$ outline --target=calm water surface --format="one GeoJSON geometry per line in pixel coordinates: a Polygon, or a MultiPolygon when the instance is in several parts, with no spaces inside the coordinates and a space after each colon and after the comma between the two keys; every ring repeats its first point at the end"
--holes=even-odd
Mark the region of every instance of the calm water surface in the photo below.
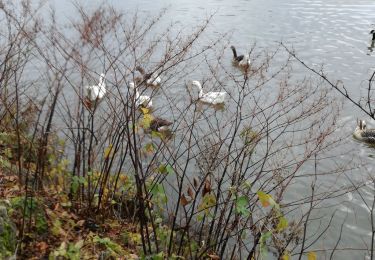
{"type": "MultiPolygon", "coordinates": [[[[162,1],[144,0],[137,0],[120,1],[111,0],[107,2],[126,11],[132,12],[137,9],[141,14],[150,15],[156,15],[162,8],[169,7],[168,16],[163,20],[167,25],[172,21],[185,25],[197,25],[211,14],[216,13],[207,34],[212,39],[226,32],[231,32],[233,43],[241,49],[248,49],[255,41],[260,48],[274,48],[281,41],[294,48],[300,58],[310,65],[319,67],[323,63],[326,72],[333,82],[339,79],[343,81],[347,89],[356,97],[365,92],[370,73],[375,69],[375,52],[369,51],[370,41],[369,31],[375,28],[375,1],[371,0],[281,0],[234,0],[230,1],[218,0],[201,1],[193,0],[166,0],[162,1]]],[[[364,249],[369,246],[371,235],[371,228],[369,220],[369,211],[357,193],[353,192],[347,196],[335,199],[328,203],[320,205],[322,209],[316,217],[322,218],[320,229],[328,221],[331,213],[337,209],[333,223],[333,228],[323,237],[322,242],[316,245],[315,249],[334,247],[339,235],[340,227],[344,220],[343,235],[338,248],[359,248],[364,249]]],[[[355,162],[366,162],[368,166],[339,176],[322,178],[321,188],[334,186],[343,187],[350,184],[349,178],[355,182],[362,182],[374,173],[374,162],[375,150],[353,140],[350,135],[356,125],[355,120],[364,116],[360,111],[350,104],[345,104],[340,120],[342,127],[336,131],[346,137],[346,142],[341,149],[349,152],[341,156],[326,161],[320,167],[327,170],[333,165],[338,165],[354,158],[355,162]]],[[[59,10],[60,17],[72,18],[72,5],[62,1],[50,1],[50,5],[59,10]]],[[[336,253],[334,259],[364,259],[366,255],[365,251],[342,250],[336,253]]],[[[374,195],[374,190],[370,184],[361,190],[362,195],[369,203],[374,195]]],[[[295,193],[288,195],[294,198],[305,191],[307,183],[301,182],[295,184],[295,193]]],[[[89,8],[96,5],[101,1],[78,1],[89,8]]],[[[303,76],[307,71],[302,68],[298,68],[293,72],[303,76]]],[[[322,253],[318,259],[330,256],[322,253]]]]}

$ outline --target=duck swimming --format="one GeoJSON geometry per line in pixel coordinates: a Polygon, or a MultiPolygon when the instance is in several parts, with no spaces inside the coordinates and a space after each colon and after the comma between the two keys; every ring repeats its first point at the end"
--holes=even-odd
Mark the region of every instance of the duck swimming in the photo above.
{"type": "Polygon", "coordinates": [[[161,78],[156,74],[158,73],[146,73],[144,69],[142,67],[138,66],[136,68],[137,72],[138,71],[142,74],[143,80],[144,81],[146,82],[146,85],[155,87],[160,86],[161,82],[161,78]]]}
{"type": "Polygon", "coordinates": [[[357,122],[357,126],[353,133],[354,138],[355,138],[360,141],[362,141],[368,143],[374,143],[375,145],[375,129],[367,129],[365,120],[360,120],[357,122]]]}
{"type": "Polygon", "coordinates": [[[248,54],[244,55],[239,55],[238,57],[236,49],[234,46],[231,46],[231,47],[233,54],[233,63],[237,66],[244,68],[246,68],[250,66],[250,58],[248,54]]]}
{"type": "Polygon", "coordinates": [[[99,82],[97,85],[85,86],[84,88],[86,93],[85,94],[85,102],[89,109],[90,108],[91,108],[93,104],[93,103],[97,102],[103,98],[105,96],[106,92],[105,74],[103,73],[101,73],[99,78],[99,82]]]}
{"type": "Polygon", "coordinates": [[[204,93],[200,82],[195,80],[190,82],[190,86],[193,87],[197,87],[199,91],[199,93],[198,95],[199,101],[210,104],[215,105],[224,103],[226,98],[227,92],[210,92],[204,93]]]}
{"type": "Polygon", "coordinates": [[[134,91],[135,89],[135,103],[136,107],[140,107],[151,108],[152,106],[152,101],[150,96],[142,95],[140,95],[136,87],[135,86],[134,82],[130,82],[129,85],[130,90],[134,91]]]}

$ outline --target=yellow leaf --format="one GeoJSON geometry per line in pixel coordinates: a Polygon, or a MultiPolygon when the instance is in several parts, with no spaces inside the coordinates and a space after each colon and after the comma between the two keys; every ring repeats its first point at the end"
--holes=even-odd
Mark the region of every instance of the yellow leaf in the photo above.
{"type": "Polygon", "coordinates": [[[290,258],[290,256],[288,252],[283,252],[285,253],[281,256],[281,260],[289,260],[290,258]]]}
{"type": "Polygon", "coordinates": [[[150,109],[144,107],[140,107],[140,109],[144,115],[147,114],[149,114],[150,110],[150,109]]]}
{"type": "Polygon", "coordinates": [[[105,147],[104,154],[104,159],[108,159],[110,157],[112,150],[113,146],[111,143],[106,149],[105,147]]]}
{"type": "Polygon", "coordinates": [[[271,195],[265,193],[261,191],[258,191],[257,194],[261,203],[263,207],[268,207],[270,204],[270,199],[272,199],[271,195]]]}
{"type": "Polygon", "coordinates": [[[307,255],[307,259],[310,260],[316,260],[317,258],[316,253],[314,252],[308,252],[307,255]]]}
{"type": "Polygon", "coordinates": [[[153,119],[153,116],[150,114],[145,114],[143,117],[143,119],[142,124],[144,129],[146,129],[150,128],[150,125],[153,119]]]}
{"type": "Polygon", "coordinates": [[[154,144],[153,143],[149,143],[145,145],[145,149],[146,153],[151,154],[154,152],[154,144]]]}

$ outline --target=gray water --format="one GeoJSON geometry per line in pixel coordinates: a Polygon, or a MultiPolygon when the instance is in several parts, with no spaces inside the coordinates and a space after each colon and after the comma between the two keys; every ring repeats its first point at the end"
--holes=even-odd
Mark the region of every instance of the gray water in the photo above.
{"type": "MultiPolygon", "coordinates": [[[[166,25],[173,21],[183,25],[196,25],[215,12],[211,25],[206,33],[207,37],[213,39],[227,32],[232,33],[232,42],[241,50],[248,49],[256,42],[257,48],[273,48],[281,41],[294,48],[299,58],[311,66],[318,68],[323,64],[328,77],[334,82],[341,80],[352,95],[357,98],[365,92],[369,77],[375,68],[375,51],[371,52],[369,31],[375,28],[375,2],[371,0],[281,0],[234,0],[230,1],[216,0],[203,1],[189,0],[167,1],[139,0],[118,1],[112,0],[107,2],[123,10],[133,12],[137,9],[141,15],[150,16],[158,14],[161,9],[167,7],[169,11],[163,21],[166,25]]],[[[335,198],[321,205],[322,209],[316,217],[322,217],[321,229],[328,220],[333,211],[337,210],[332,227],[313,249],[316,250],[333,247],[338,239],[340,229],[344,219],[343,234],[338,248],[342,249],[335,254],[334,259],[364,259],[368,253],[365,249],[369,247],[371,235],[371,228],[369,219],[370,211],[357,193],[353,192],[343,197],[335,198]],[[350,250],[354,248],[364,250],[350,250]]],[[[350,103],[345,103],[340,120],[340,127],[336,132],[346,138],[340,148],[342,155],[325,160],[319,167],[324,170],[351,160],[358,164],[363,163],[363,167],[348,172],[339,176],[321,177],[320,190],[350,186],[351,182],[364,183],[374,173],[373,149],[352,139],[351,134],[356,124],[356,118],[365,118],[365,115],[350,103]]],[[[48,3],[58,11],[60,17],[73,19],[72,6],[64,1],[55,0],[48,3]]],[[[373,200],[374,191],[370,184],[361,188],[361,194],[368,204],[373,200]]],[[[310,185],[302,181],[295,183],[295,193],[287,195],[295,199],[310,185]]],[[[88,8],[95,6],[102,1],[78,1],[88,8]]],[[[308,73],[306,69],[299,67],[292,73],[302,76],[308,73]]],[[[318,251],[318,259],[329,258],[329,254],[318,251]]],[[[368,120],[369,124],[375,126],[375,122],[368,120]]]]}

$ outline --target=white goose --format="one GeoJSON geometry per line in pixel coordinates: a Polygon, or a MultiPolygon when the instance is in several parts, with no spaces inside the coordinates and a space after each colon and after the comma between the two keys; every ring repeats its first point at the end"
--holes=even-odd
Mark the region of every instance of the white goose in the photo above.
{"type": "Polygon", "coordinates": [[[221,104],[225,102],[225,97],[226,99],[227,92],[211,92],[203,93],[203,90],[200,82],[195,80],[190,82],[190,86],[192,87],[196,87],[199,89],[199,93],[198,97],[200,101],[206,103],[214,105],[221,104]]]}
{"type": "Polygon", "coordinates": [[[358,140],[369,143],[375,143],[375,129],[367,129],[365,120],[361,120],[357,121],[357,126],[353,133],[354,138],[355,138],[358,140]]]}
{"type": "Polygon", "coordinates": [[[250,65],[250,58],[248,54],[244,55],[237,55],[236,48],[233,46],[231,46],[231,47],[233,54],[233,63],[237,66],[244,68],[248,68],[250,65]]]}
{"type": "Polygon", "coordinates": [[[150,96],[142,95],[140,95],[136,87],[135,86],[134,82],[130,82],[132,83],[129,83],[129,87],[131,91],[134,91],[135,89],[135,103],[136,107],[141,107],[151,108],[152,106],[152,101],[150,96]]]}
{"type": "Polygon", "coordinates": [[[142,67],[138,66],[136,68],[137,72],[138,71],[142,74],[143,80],[147,81],[146,82],[146,85],[156,87],[160,86],[161,82],[161,78],[158,76],[156,72],[152,73],[146,73],[144,69],[142,67]]]}
{"type": "Polygon", "coordinates": [[[105,96],[106,92],[105,74],[103,73],[101,74],[100,75],[99,82],[97,85],[85,86],[84,88],[86,93],[85,94],[85,100],[88,107],[91,108],[92,104],[99,101],[105,96]]]}

